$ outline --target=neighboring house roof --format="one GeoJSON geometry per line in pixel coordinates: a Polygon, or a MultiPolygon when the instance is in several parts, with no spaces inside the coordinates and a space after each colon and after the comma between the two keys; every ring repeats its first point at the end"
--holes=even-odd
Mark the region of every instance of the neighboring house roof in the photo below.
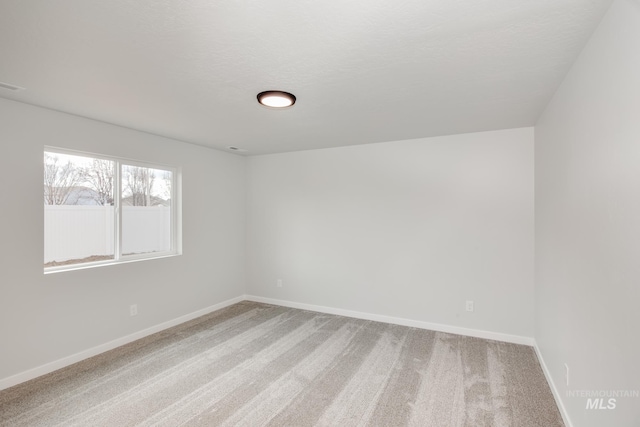
{"type": "Polygon", "coordinates": [[[66,201],[65,205],[100,205],[97,201],[99,198],[97,192],[89,188],[79,186],[72,189],[66,201]]]}
{"type": "MultiPolygon", "coordinates": [[[[94,190],[90,188],[82,186],[76,186],[71,189],[66,201],[63,205],[100,205],[97,200],[99,200],[98,193],[94,190]]],[[[162,206],[169,207],[171,204],[171,199],[166,200],[156,196],[151,196],[150,198],[151,206],[162,206]]],[[[133,206],[132,196],[127,196],[122,199],[122,206],[133,206]]]]}
{"type": "MultiPolygon", "coordinates": [[[[64,205],[98,205],[100,204],[96,201],[100,199],[97,192],[87,187],[81,186],[77,186],[71,188],[64,205]]],[[[46,202],[46,185],[45,187],[45,204],[46,202]]]]}

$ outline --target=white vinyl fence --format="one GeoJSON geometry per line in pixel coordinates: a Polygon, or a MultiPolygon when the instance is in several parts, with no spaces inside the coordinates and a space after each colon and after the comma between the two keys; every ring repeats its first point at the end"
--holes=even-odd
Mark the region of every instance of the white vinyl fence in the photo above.
{"type": "MultiPolygon", "coordinates": [[[[114,206],[57,205],[45,205],[44,216],[45,234],[44,263],[74,259],[83,259],[91,256],[114,255],[115,225],[114,217],[115,211],[114,206]]],[[[170,208],[162,206],[145,207],[131,206],[123,206],[122,211],[122,254],[158,252],[171,250],[171,227],[170,208]]]]}

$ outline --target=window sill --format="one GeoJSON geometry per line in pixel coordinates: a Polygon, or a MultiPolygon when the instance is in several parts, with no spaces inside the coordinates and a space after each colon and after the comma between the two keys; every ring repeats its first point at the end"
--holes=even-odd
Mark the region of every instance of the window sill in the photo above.
{"type": "Polygon", "coordinates": [[[173,252],[171,253],[164,253],[153,256],[146,255],[142,256],[133,256],[118,260],[111,260],[69,265],[44,268],[43,274],[47,275],[50,274],[95,268],[115,265],[132,263],[136,262],[154,260],[174,257],[183,255],[181,252],[173,252]]]}

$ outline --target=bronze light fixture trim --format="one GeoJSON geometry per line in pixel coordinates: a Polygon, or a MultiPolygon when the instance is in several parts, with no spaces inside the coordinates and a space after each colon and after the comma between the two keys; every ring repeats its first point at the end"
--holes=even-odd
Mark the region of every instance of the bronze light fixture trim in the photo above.
{"type": "Polygon", "coordinates": [[[294,105],[296,101],[296,97],[292,94],[287,92],[275,90],[270,90],[262,92],[257,95],[257,99],[260,104],[267,107],[277,109],[286,108],[294,105]]]}

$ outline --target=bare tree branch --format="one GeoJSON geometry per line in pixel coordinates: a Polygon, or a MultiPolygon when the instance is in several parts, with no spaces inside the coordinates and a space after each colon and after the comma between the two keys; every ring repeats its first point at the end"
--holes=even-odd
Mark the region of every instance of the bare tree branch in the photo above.
{"type": "Polygon", "coordinates": [[[105,206],[114,205],[114,162],[109,160],[97,159],[93,159],[92,166],[85,169],[85,178],[91,189],[94,191],[93,198],[99,205],[105,206]]]}
{"type": "Polygon", "coordinates": [[[164,171],[162,175],[163,183],[164,181],[164,186],[162,194],[163,195],[165,200],[170,200],[172,196],[172,172],[168,171],[164,171]]]}
{"type": "Polygon", "coordinates": [[[58,157],[53,154],[45,152],[44,157],[44,203],[50,205],[62,205],[66,203],[68,198],[75,186],[83,180],[83,171],[79,169],[70,161],[65,164],[61,164],[58,157]]]}
{"type": "Polygon", "coordinates": [[[133,206],[152,206],[151,193],[155,178],[155,174],[153,169],[143,167],[131,166],[126,166],[122,169],[126,178],[126,188],[131,197],[131,202],[133,206]]]}

